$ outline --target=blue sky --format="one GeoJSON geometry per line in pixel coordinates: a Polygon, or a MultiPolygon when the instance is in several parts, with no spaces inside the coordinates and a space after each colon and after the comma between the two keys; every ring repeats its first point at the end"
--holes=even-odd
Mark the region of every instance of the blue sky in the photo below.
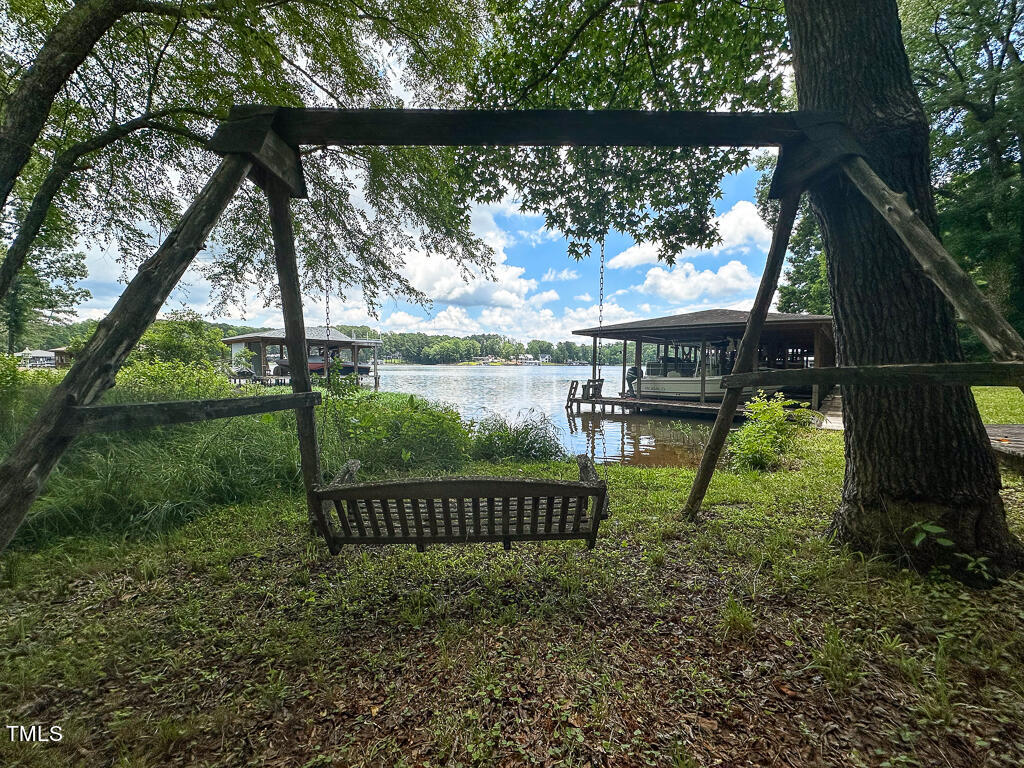
{"type": "MultiPolygon", "coordinates": [[[[368,315],[358,296],[343,304],[335,297],[330,306],[331,323],[368,324],[386,331],[418,331],[458,335],[482,332],[500,333],[524,340],[539,338],[555,341],[571,338],[572,329],[598,324],[599,263],[596,256],[578,263],[567,257],[566,241],[559,234],[544,230],[542,217],[522,215],[512,200],[473,209],[473,230],[496,250],[495,281],[478,278],[465,283],[449,262],[417,253],[406,254],[406,277],[433,300],[432,307],[422,308],[403,301],[385,300],[377,320],[368,315]]],[[[757,171],[750,168],[723,181],[723,197],[715,203],[722,243],[714,249],[687,251],[672,268],[656,261],[657,244],[639,243],[613,232],[606,243],[605,322],[609,323],[715,307],[750,308],[772,235],[753,207],[757,171]]],[[[209,287],[194,268],[168,301],[165,311],[188,305],[210,318],[232,323],[281,327],[280,309],[263,307],[255,298],[245,307],[214,318],[209,300],[209,287]]],[[[120,265],[100,250],[87,252],[90,275],[83,284],[94,296],[80,308],[79,317],[100,317],[108,311],[123,290],[120,265]]],[[[306,323],[322,322],[325,315],[323,297],[306,297],[306,323]]]]}

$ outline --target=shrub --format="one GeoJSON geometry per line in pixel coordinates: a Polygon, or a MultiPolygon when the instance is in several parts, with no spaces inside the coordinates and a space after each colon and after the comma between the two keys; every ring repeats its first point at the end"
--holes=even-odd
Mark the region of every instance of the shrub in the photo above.
{"type": "Polygon", "coordinates": [[[531,410],[515,422],[498,415],[490,416],[473,425],[472,456],[475,460],[492,461],[515,460],[550,460],[563,458],[565,453],[562,447],[555,427],[546,415],[531,410]]]}
{"type": "Polygon", "coordinates": [[[326,475],[335,472],[348,459],[358,459],[366,472],[373,474],[412,470],[451,471],[463,465],[469,457],[470,441],[469,430],[453,407],[429,402],[419,397],[394,393],[371,393],[359,392],[343,397],[330,396],[320,410],[321,440],[326,475]]]}
{"type": "Polygon", "coordinates": [[[807,425],[810,420],[810,412],[803,408],[787,412],[786,407],[797,405],[796,401],[785,399],[781,392],[767,398],[762,390],[747,403],[748,419],[740,428],[729,434],[728,449],[731,463],[734,468],[763,471],[779,469],[786,455],[791,449],[798,425],[807,425]]]}
{"type": "Polygon", "coordinates": [[[218,372],[212,363],[204,361],[187,363],[180,361],[139,360],[124,366],[118,373],[115,387],[105,396],[108,402],[143,402],[152,401],[217,398],[230,397],[236,391],[224,375],[218,372]]]}

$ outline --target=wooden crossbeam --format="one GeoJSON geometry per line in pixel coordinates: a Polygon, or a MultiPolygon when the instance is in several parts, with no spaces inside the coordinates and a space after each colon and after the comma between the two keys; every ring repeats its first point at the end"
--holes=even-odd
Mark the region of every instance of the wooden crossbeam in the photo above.
{"type": "Polygon", "coordinates": [[[848,385],[901,386],[914,385],[1020,386],[1024,381],[1024,362],[979,362],[972,363],[899,364],[779,370],[764,369],[749,373],[733,374],[722,377],[721,388],[771,386],[821,386],[848,385]]]}
{"type": "Polygon", "coordinates": [[[308,197],[301,161],[301,156],[296,147],[289,145],[274,129],[274,123],[279,107],[250,107],[232,109],[232,118],[220,125],[207,145],[207,149],[222,154],[245,154],[255,163],[250,176],[264,190],[271,180],[284,186],[293,198],[304,198],[308,197]]]}
{"type": "Polygon", "coordinates": [[[791,113],[729,113],[669,111],[603,110],[464,110],[324,109],[278,108],[274,128],[286,142],[294,146],[311,145],[423,145],[446,146],[497,145],[657,146],[780,146],[803,136],[791,113]]]}
{"type": "Polygon", "coordinates": [[[118,431],[203,421],[299,408],[310,408],[321,403],[321,396],[319,392],[309,393],[236,398],[226,398],[74,407],[70,409],[71,415],[65,426],[65,434],[118,431]]]}
{"type": "Polygon", "coordinates": [[[841,162],[853,156],[864,156],[865,152],[839,116],[816,113],[796,112],[793,120],[803,133],[800,139],[786,144],[782,147],[771,182],[768,198],[779,199],[791,193],[799,193],[825,176],[839,171],[841,162]]]}

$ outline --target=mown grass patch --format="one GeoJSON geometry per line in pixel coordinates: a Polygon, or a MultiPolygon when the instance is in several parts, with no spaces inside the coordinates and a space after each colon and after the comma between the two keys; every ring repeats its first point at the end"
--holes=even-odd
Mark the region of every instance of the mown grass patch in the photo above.
{"type": "Polygon", "coordinates": [[[1024,423],[1024,395],[1019,388],[1009,387],[974,387],[972,389],[983,421],[988,424],[1024,423]]]}
{"type": "MultiPolygon", "coordinates": [[[[1019,580],[979,593],[938,576],[920,577],[830,546],[824,536],[842,481],[842,435],[805,431],[797,441],[797,468],[771,473],[718,473],[708,496],[709,516],[695,524],[678,519],[693,471],[608,466],[612,513],[593,552],[574,542],[517,545],[509,554],[497,546],[348,548],[336,559],[305,534],[302,496],[283,491],[259,502],[220,506],[176,529],[139,541],[66,539],[42,549],[2,555],[4,606],[0,708],[18,718],[64,725],[67,736],[58,746],[0,744],[0,762],[13,765],[571,765],[768,764],[782,753],[794,764],[1016,766],[1024,759],[1024,617],[1019,580]]],[[[573,478],[577,469],[570,461],[465,466],[468,473],[573,478]]],[[[1024,528],[1021,481],[1008,475],[1006,496],[1013,529],[1024,528]]]]}

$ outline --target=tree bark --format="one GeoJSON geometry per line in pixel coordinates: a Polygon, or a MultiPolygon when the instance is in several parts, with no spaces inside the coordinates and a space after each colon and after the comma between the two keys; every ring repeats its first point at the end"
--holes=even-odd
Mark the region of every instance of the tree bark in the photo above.
{"type": "MultiPolygon", "coordinates": [[[[837,538],[862,551],[887,553],[922,568],[946,564],[965,579],[976,573],[966,569],[972,558],[982,558],[990,575],[999,575],[1024,564],[1024,549],[1009,532],[1001,499],[999,470],[973,398],[967,386],[919,386],[909,387],[854,386],[843,389],[846,465],[842,502],[832,525],[837,538]],[[927,521],[946,530],[915,545],[913,540],[927,521]],[[953,546],[943,546],[939,538],[952,540],[953,546]]],[[[869,164],[891,188],[907,194],[911,205],[934,233],[937,219],[929,181],[928,123],[913,83],[901,36],[896,0],[785,0],[800,109],[836,112],[844,117],[867,152],[869,164]]],[[[834,174],[811,190],[811,203],[822,232],[826,252],[839,364],[843,366],[962,361],[952,307],[925,275],[888,225],[842,174],[834,174]]]]}
{"type": "Polygon", "coordinates": [[[31,156],[32,148],[44,125],[56,96],[68,79],[89,54],[97,42],[116,21],[135,8],[138,0],[88,0],[76,4],[58,20],[32,64],[8,98],[0,131],[0,212],[4,208],[20,171],[31,156]]]}
{"type": "Polygon", "coordinates": [[[113,384],[117,372],[146,329],[150,325],[198,251],[204,247],[207,236],[251,168],[251,160],[241,155],[230,155],[222,160],[216,172],[161,246],[141,267],[109,314],[103,319],[68,373],[43,405],[22,437],[11,449],[0,469],[0,552],[10,542],[47,477],[71,441],[64,429],[73,416],[72,407],[92,405],[113,384]]]}

